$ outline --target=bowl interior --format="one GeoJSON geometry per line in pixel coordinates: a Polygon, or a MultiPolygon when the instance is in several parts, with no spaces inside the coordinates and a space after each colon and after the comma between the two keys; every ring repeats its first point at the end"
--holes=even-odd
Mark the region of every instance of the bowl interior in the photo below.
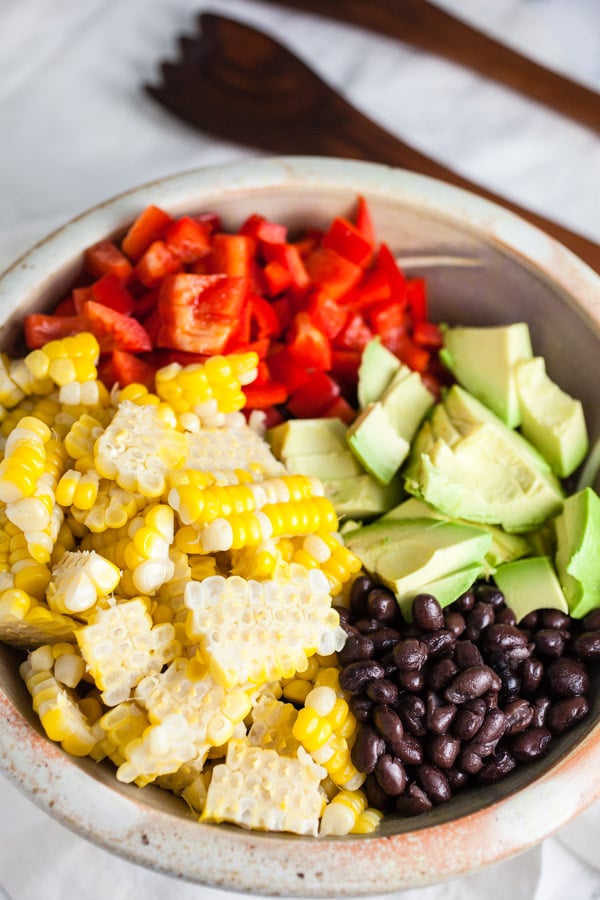
{"type": "MultiPolygon", "coordinates": [[[[0,347],[11,352],[19,348],[22,314],[46,308],[60,297],[80,271],[84,247],[105,236],[118,234],[149,201],[175,214],[216,210],[227,227],[235,228],[253,211],[287,223],[291,231],[304,225],[326,226],[336,214],[352,215],[357,193],[364,194],[370,205],[378,239],[386,241],[409,275],[425,275],[432,319],[457,324],[495,324],[528,321],[535,354],[545,356],[550,377],[583,402],[592,446],[600,436],[600,409],[597,403],[597,362],[600,351],[600,281],[566,251],[509,214],[464,193],[420,177],[365,164],[307,160],[261,161],[183,175],[135,190],[81,217],[41,244],[0,280],[0,305],[6,321],[0,332],[0,347]]],[[[256,892],[315,895],[357,895],[421,885],[468,871],[541,839],[600,794],[600,776],[586,775],[586,791],[559,806],[553,821],[536,813],[514,839],[502,834],[501,821],[495,849],[458,846],[466,828],[478,828],[512,800],[531,805],[527,790],[564,770],[572,750],[595,746],[600,712],[600,692],[596,687],[591,715],[565,736],[555,739],[545,760],[521,768],[496,785],[465,792],[417,820],[388,817],[374,836],[323,841],[279,835],[250,835],[232,827],[197,825],[184,803],[154,787],[139,789],[117,783],[111,767],[68,757],[44,738],[17,670],[20,653],[0,645],[0,703],[9,723],[0,736],[4,768],[35,801],[73,828],[128,858],[195,881],[256,892]],[[348,849],[353,851],[347,877],[321,873],[328,856],[334,869],[348,849]],[[432,858],[439,841],[448,843],[449,852],[432,858]],[[82,810],[81,797],[91,798],[92,810],[82,810]],[[408,845],[414,849],[412,861],[401,858],[408,845]],[[55,783],[43,786],[49,771],[55,783]],[[267,859],[267,875],[257,872],[267,859]],[[163,856],[155,852],[160,839],[163,856]]]]}

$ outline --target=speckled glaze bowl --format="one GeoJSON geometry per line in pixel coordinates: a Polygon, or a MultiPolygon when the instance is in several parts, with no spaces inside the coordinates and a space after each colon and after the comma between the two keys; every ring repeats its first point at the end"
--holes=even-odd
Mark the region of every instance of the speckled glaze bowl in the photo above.
{"type": "MultiPolygon", "coordinates": [[[[137,188],[97,207],[61,228],[26,254],[0,280],[1,348],[17,349],[23,314],[48,307],[80,272],[83,248],[105,236],[119,235],[147,203],[154,203],[174,214],[216,209],[227,227],[235,227],[253,211],[294,225],[326,225],[335,214],[351,214],[358,193],[368,198],[379,240],[385,240],[410,272],[427,276],[432,316],[459,324],[501,324],[524,319],[529,323],[535,353],[545,356],[550,376],[584,403],[592,446],[600,438],[600,405],[597,401],[600,348],[600,278],[555,241],[504,210],[457,189],[411,173],[370,164],[325,158],[256,159],[182,174],[137,188]]],[[[17,671],[20,655],[7,646],[0,647],[0,765],[33,802],[74,831],[133,862],[197,883],[257,894],[326,897],[384,893],[443,881],[507,858],[537,843],[600,797],[600,684],[588,718],[554,743],[545,759],[521,768],[496,785],[468,791],[418,819],[387,818],[374,835],[324,839],[248,832],[233,826],[198,824],[183,802],[155,787],[140,789],[117,782],[112,766],[69,757],[43,735],[17,671]]]]}

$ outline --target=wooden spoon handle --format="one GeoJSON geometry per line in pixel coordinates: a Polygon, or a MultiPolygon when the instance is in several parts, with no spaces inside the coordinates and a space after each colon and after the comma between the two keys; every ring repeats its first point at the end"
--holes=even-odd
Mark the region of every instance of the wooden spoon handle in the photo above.
{"type": "MultiPolygon", "coordinates": [[[[404,168],[441,180],[472,192],[512,211],[558,240],[594,269],[600,273],[600,245],[573,231],[521,206],[473,182],[401,141],[365,116],[338,95],[330,110],[331,117],[326,139],[319,141],[319,151],[330,155],[369,160],[404,168]]],[[[318,140],[316,130],[313,136],[318,140]]]]}
{"type": "Polygon", "coordinates": [[[325,0],[269,0],[275,3],[327,16],[393,37],[472,69],[484,76],[495,80],[541,103],[595,131],[600,133],[600,94],[530,59],[452,15],[428,0],[325,0]]]}

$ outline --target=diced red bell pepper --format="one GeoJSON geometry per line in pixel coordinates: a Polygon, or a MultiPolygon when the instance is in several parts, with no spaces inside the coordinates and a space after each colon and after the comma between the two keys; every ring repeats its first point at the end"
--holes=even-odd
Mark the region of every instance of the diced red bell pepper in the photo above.
{"type": "Polygon", "coordinates": [[[253,383],[244,387],[243,390],[246,397],[246,408],[251,409],[266,409],[269,407],[283,405],[288,399],[288,390],[286,385],[273,381],[257,385],[253,383]]]}
{"type": "Polygon", "coordinates": [[[366,271],[357,285],[340,298],[340,302],[344,307],[348,307],[358,311],[363,311],[376,303],[390,299],[391,293],[390,284],[386,274],[379,268],[371,268],[366,271]]]}
{"type": "Polygon", "coordinates": [[[137,353],[146,352],[152,350],[152,342],[145,328],[132,316],[125,315],[94,301],[88,301],[83,307],[83,315],[88,324],[88,328],[97,338],[102,352],[108,352],[116,349],[137,353]]]}
{"type": "Polygon", "coordinates": [[[374,334],[379,335],[384,343],[387,341],[392,341],[399,335],[404,335],[407,331],[408,325],[405,310],[402,304],[393,299],[376,304],[368,309],[365,315],[368,323],[374,334]]]}
{"type": "Polygon", "coordinates": [[[358,200],[358,205],[356,217],[356,227],[368,243],[374,248],[375,243],[375,231],[370,210],[367,202],[363,195],[359,195],[358,200]]]}
{"type": "Polygon", "coordinates": [[[251,340],[251,329],[252,323],[250,303],[246,300],[241,308],[238,316],[234,324],[225,349],[228,352],[237,352],[239,347],[247,345],[251,340]]]}
{"type": "Polygon", "coordinates": [[[297,363],[286,347],[282,346],[267,357],[267,360],[271,377],[275,381],[280,382],[285,384],[290,394],[294,392],[308,381],[309,375],[305,367],[297,363]]]}
{"type": "Polygon", "coordinates": [[[309,286],[309,277],[304,263],[297,248],[294,244],[287,243],[262,241],[261,246],[261,251],[267,263],[276,261],[287,270],[290,276],[290,289],[297,295],[302,295],[309,286]]]}
{"type": "Polygon", "coordinates": [[[413,278],[406,281],[406,291],[407,303],[410,310],[413,323],[425,323],[428,319],[428,308],[425,279],[421,278],[413,278]]]}
{"type": "Polygon", "coordinates": [[[57,316],[72,316],[77,314],[74,300],[72,295],[58,303],[54,310],[53,314],[57,316]]]}
{"type": "Polygon", "coordinates": [[[209,223],[202,223],[190,216],[182,216],[167,227],[164,236],[165,242],[170,251],[176,255],[183,263],[188,264],[208,255],[211,250],[210,227],[209,223]]]}
{"type": "Polygon", "coordinates": [[[82,315],[72,315],[64,316],[34,313],[24,316],[24,334],[27,347],[31,350],[39,348],[49,341],[57,340],[89,330],[88,320],[82,315]]]}
{"type": "Polygon", "coordinates": [[[212,254],[210,262],[212,273],[238,277],[248,277],[251,273],[251,265],[255,255],[256,243],[254,239],[245,235],[235,235],[219,233],[212,237],[212,254]]]}
{"type": "Polygon", "coordinates": [[[334,250],[347,260],[362,268],[366,267],[371,261],[373,254],[373,244],[366,239],[359,229],[344,217],[338,216],[333,221],[323,238],[322,246],[334,250]]]}
{"type": "Polygon", "coordinates": [[[329,370],[331,366],[331,345],[328,338],[315,326],[307,312],[302,311],[296,314],[287,333],[287,340],[289,352],[298,364],[309,369],[329,370]]]}
{"type": "Polygon", "coordinates": [[[112,273],[107,273],[90,286],[91,299],[126,315],[131,313],[134,309],[135,303],[132,295],[123,284],[121,280],[112,273]]]}
{"type": "Polygon", "coordinates": [[[321,417],[334,401],[340,397],[340,387],[330,375],[323,371],[314,371],[310,376],[306,383],[295,391],[290,397],[287,404],[288,409],[296,418],[304,418],[321,417]]]}
{"type": "Polygon", "coordinates": [[[248,305],[250,310],[251,324],[251,335],[257,338],[278,336],[280,331],[280,322],[276,311],[268,300],[256,294],[250,295],[248,305]]]}
{"type": "Polygon", "coordinates": [[[360,364],[362,355],[362,351],[337,349],[335,347],[332,352],[332,363],[330,373],[340,386],[343,395],[351,402],[356,402],[356,392],[358,380],[358,371],[360,364]]]}
{"type": "Polygon", "coordinates": [[[222,353],[235,330],[247,297],[249,284],[247,278],[226,276],[221,274],[203,275],[188,273],[178,273],[166,277],[161,284],[158,297],[158,308],[162,324],[157,337],[158,346],[204,354],[222,353]]]}
{"type": "Polygon", "coordinates": [[[150,390],[154,389],[155,368],[152,364],[129,352],[117,349],[100,362],[99,373],[102,380],[108,387],[118,384],[121,388],[133,383],[143,384],[150,390]]]}
{"type": "Polygon", "coordinates": [[[292,279],[292,275],[290,271],[277,260],[271,260],[262,270],[265,287],[265,291],[269,297],[275,297],[283,292],[291,285],[292,279]]]}
{"type": "Polygon", "coordinates": [[[329,339],[334,339],[340,332],[344,326],[348,317],[348,311],[341,306],[338,302],[330,297],[325,290],[315,290],[310,293],[306,305],[306,309],[314,323],[329,339]]]}
{"type": "Polygon", "coordinates": [[[413,325],[412,336],[416,344],[431,349],[438,349],[442,347],[443,343],[442,331],[437,323],[422,321],[418,321],[413,325]]]}
{"type": "Polygon", "coordinates": [[[347,424],[349,424],[355,419],[357,412],[355,408],[351,405],[345,397],[341,395],[335,399],[331,405],[324,410],[321,414],[323,418],[338,418],[347,424]]]}
{"type": "Polygon", "coordinates": [[[387,244],[382,243],[377,254],[376,267],[384,273],[390,285],[390,296],[398,302],[406,302],[406,279],[396,260],[387,244]]]}
{"type": "Polygon", "coordinates": [[[91,286],[74,288],[72,292],[72,298],[76,316],[82,314],[85,303],[90,300],[94,300],[94,296],[92,292],[91,286]]]}
{"type": "Polygon", "coordinates": [[[388,346],[382,338],[382,341],[397,357],[410,368],[415,371],[423,373],[427,370],[430,360],[430,352],[423,347],[416,344],[408,335],[404,335],[393,344],[388,346]]]}
{"type": "Polygon", "coordinates": [[[158,285],[166,276],[182,270],[183,266],[180,258],[172,252],[162,239],[158,239],[147,248],[135,266],[135,277],[146,287],[150,288],[158,285]]]}
{"type": "Polygon", "coordinates": [[[333,249],[323,246],[319,246],[306,257],[305,264],[311,284],[327,292],[333,299],[337,299],[357,284],[362,274],[362,268],[344,257],[333,249]]]}
{"type": "Polygon", "coordinates": [[[286,241],[287,235],[287,227],[282,224],[268,220],[264,216],[257,214],[251,214],[244,222],[239,230],[240,234],[249,236],[253,238],[257,241],[266,241],[270,243],[282,243],[286,241]]]}
{"type": "Polygon", "coordinates": [[[173,220],[171,216],[159,207],[151,204],[144,209],[132,224],[121,242],[121,248],[128,258],[135,263],[140,259],[148,247],[156,240],[162,237],[165,230],[173,220]]]}
{"type": "Polygon", "coordinates": [[[373,332],[364,319],[358,312],[348,317],[346,324],[337,335],[334,342],[335,347],[339,349],[344,349],[362,352],[366,346],[375,336],[373,332]]]}
{"type": "Polygon", "coordinates": [[[109,240],[103,240],[87,248],[84,253],[84,265],[88,273],[97,278],[109,273],[113,274],[122,281],[127,281],[132,273],[132,267],[131,263],[114,242],[109,240]]]}

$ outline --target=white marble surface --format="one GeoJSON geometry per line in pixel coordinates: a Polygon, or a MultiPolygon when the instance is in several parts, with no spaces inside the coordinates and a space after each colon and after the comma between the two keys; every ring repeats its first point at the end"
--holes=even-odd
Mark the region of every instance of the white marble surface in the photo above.
{"type": "MultiPolygon", "coordinates": [[[[174,52],[176,34],[191,28],[196,12],[208,8],[259,24],[286,41],[347,97],[382,125],[471,178],[590,237],[600,241],[600,139],[594,133],[465,70],[382,37],[346,25],[248,0],[128,0],[0,0],[0,271],[46,232],[93,204],[131,186],[175,171],[252,156],[253,151],[201,135],[174,121],[141,92],[139,86],[154,77],[156,61],[174,52]]],[[[119,860],[57,825],[0,776],[0,883],[14,900],[101,900],[149,900],[174,896],[183,900],[212,900],[223,893],[173,881],[119,860]]],[[[593,0],[441,0],[443,5],[552,66],[600,90],[600,4],[593,0]]],[[[600,872],[582,862],[554,836],[522,856],[447,885],[394,895],[400,900],[469,900],[485,896],[491,900],[590,900],[600,897],[600,872]]],[[[586,813],[559,837],[583,853],[595,847],[599,812],[586,813]]]]}

